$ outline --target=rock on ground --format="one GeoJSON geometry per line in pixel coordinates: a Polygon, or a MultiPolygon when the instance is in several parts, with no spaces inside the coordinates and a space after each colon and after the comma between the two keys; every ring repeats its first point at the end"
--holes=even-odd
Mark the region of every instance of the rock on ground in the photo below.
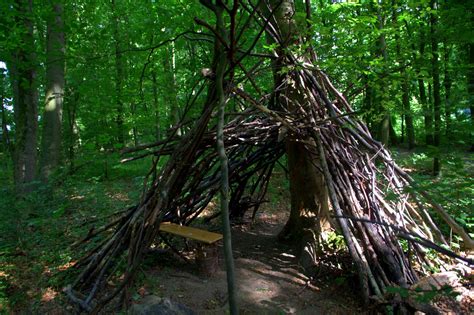
{"type": "Polygon", "coordinates": [[[149,295],[141,300],[140,304],[135,304],[131,307],[129,311],[129,315],[193,315],[195,314],[192,310],[185,306],[181,304],[172,301],[166,298],[162,298],[153,295],[149,295]]]}

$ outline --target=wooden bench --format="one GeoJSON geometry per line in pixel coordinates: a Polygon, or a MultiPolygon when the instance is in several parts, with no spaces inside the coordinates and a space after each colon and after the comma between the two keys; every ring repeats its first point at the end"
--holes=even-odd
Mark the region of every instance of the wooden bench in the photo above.
{"type": "Polygon", "coordinates": [[[204,230],[187,226],[183,226],[169,222],[162,222],[160,225],[159,231],[197,241],[199,244],[196,249],[196,263],[201,274],[208,276],[210,276],[217,271],[218,265],[218,259],[217,242],[223,238],[223,234],[211,232],[204,230]]]}
{"type": "Polygon", "coordinates": [[[168,222],[164,222],[160,224],[160,231],[187,238],[206,244],[210,245],[215,243],[223,238],[222,234],[211,232],[196,228],[187,226],[183,226],[176,224],[168,222]]]}

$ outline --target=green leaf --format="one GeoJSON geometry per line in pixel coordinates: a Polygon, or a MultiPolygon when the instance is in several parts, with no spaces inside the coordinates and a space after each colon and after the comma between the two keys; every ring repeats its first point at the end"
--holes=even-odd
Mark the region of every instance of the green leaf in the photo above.
{"type": "Polygon", "coordinates": [[[63,216],[66,210],[67,206],[65,205],[61,205],[60,207],[52,212],[52,217],[55,218],[59,218],[63,216]]]}

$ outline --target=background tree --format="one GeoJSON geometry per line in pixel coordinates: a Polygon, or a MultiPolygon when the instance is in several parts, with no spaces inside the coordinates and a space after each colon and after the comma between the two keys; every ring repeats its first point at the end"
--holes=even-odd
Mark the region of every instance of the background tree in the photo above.
{"type": "Polygon", "coordinates": [[[29,191],[33,188],[28,185],[36,178],[37,160],[38,98],[38,89],[36,63],[35,41],[33,33],[33,22],[32,17],[33,11],[33,4],[31,0],[17,0],[14,4],[15,12],[14,14],[16,26],[15,32],[16,46],[12,47],[9,65],[14,102],[15,141],[13,158],[14,164],[14,181],[16,186],[19,191],[29,191]]]}
{"type": "Polygon", "coordinates": [[[122,41],[121,36],[123,33],[120,27],[123,23],[121,19],[123,17],[121,11],[120,13],[115,0],[112,0],[111,4],[112,14],[112,19],[113,33],[115,52],[115,92],[116,114],[117,141],[119,145],[125,145],[124,109],[123,101],[124,66],[122,54],[122,50],[125,45],[121,45],[122,41]]]}
{"type": "MultiPolygon", "coordinates": [[[[469,110],[470,108],[470,113],[471,125],[474,130],[474,44],[471,44],[467,47],[469,47],[469,62],[468,83],[468,89],[470,101],[469,110]]],[[[471,152],[474,151],[474,137],[472,134],[472,129],[471,131],[470,139],[471,141],[471,152]]]]}
{"type": "Polygon", "coordinates": [[[63,103],[65,84],[64,66],[65,62],[65,36],[63,12],[63,3],[59,1],[49,4],[50,11],[47,16],[47,21],[46,80],[45,103],[43,115],[40,170],[42,179],[47,180],[53,170],[59,165],[60,161],[62,142],[62,121],[63,103]]]}
{"type": "Polygon", "coordinates": [[[11,144],[8,126],[9,122],[6,106],[8,97],[7,90],[9,86],[7,85],[5,73],[6,69],[1,67],[0,72],[0,108],[1,112],[0,116],[1,122],[1,135],[2,151],[6,153],[10,153],[11,149],[11,144]]]}
{"type": "MultiPolygon", "coordinates": [[[[431,1],[430,5],[431,9],[430,24],[430,38],[431,42],[432,64],[433,88],[433,98],[434,120],[434,141],[433,143],[435,147],[439,147],[441,139],[441,99],[440,92],[441,94],[439,62],[438,41],[439,33],[438,28],[437,7],[437,1],[431,1]]],[[[439,175],[441,168],[439,153],[436,153],[433,162],[433,171],[434,175],[439,175]]]]}
{"type": "MultiPolygon", "coordinates": [[[[401,111],[402,113],[401,118],[402,122],[401,135],[401,142],[404,142],[404,135],[405,131],[403,127],[405,122],[407,139],[408,145],[408,149],[413,149],[415,146],[415,134],[412,109],[410,101],[411,81],[410,70],[406,62],[409,60],[409,55],[405,54],[405,49],[403,48],[400,34],[403,34],[401,26],[398,17],[398,10],[402,9],[403,5],[401,1],[392,1],[392,17],[395,30],[396,55],[397,65],[400,69],[401,91],[401,99],[402,106],[401,111]]],[[[403,41],[408,43],[408,40],[403,41]]]]}

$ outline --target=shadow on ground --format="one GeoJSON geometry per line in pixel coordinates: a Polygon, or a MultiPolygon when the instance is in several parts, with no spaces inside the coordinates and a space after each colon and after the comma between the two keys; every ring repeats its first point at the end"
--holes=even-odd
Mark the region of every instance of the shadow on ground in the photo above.
{"type": "MultiPolygon", "coordinates": [[[[354,293],[350,291],[350,284],[337,282],[329,275],[324,275],[321,281],[312,281],[302,273],[296,262],[295,251],[287,244],[282,244],[276,241],[276,236],[284,222],[267,217],[261,218],[253,225],[245,224],[233,227],[233,247],[236,271],[236,279],[238,290],[238,298],[241,314],[336,314],[361,313],[362,309],[354,293]]],[[[227,311],[227,286],[222,247],[219,259],[219,269],[209,277],[200,276],[194,264],[184,262],[174,255],[166,254],[148,260],[148,268],[143,273],[145,285],[137,291],[142,295],[151,294],[167,298],[187,306],[201,314],[220,314],[227,311]]],[[[141,302],[138,297],[136,303],[141,302]]]]}

